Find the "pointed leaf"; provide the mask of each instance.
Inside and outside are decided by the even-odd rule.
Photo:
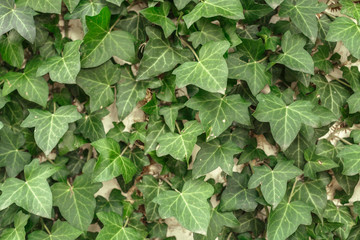
[[[29,240],[73,240],[80,236],[82,233],[81,231],[75,228],[68,223],[68,222],[57,220],[53,225],[49,234],[43,231],[35,231],[29,234],[28,237]]]

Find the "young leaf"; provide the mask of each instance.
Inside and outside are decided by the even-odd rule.
[[[121,152],[119,144],[114,140],[110,138],[104,138],[92,143],[95,148],[100,154],[99,158],[95,166],[94,171],[94,181],[99,182],[106,181],[118,176],[122,175],[126,183],[130,182],[136,172],[136,168],[134,164],[131,160],[124,156],[123,157],[123,152]]]
[[[68,9],[71,14],[79,3],[80,1],[80,0],[63,0]]]
[[[352,0],[340,0],[340,4],[342,5],[341,9],[341,13],[346,15],[350,17],[355,19],[359,24],[360,22],[360,5],[359,3]]]
[[[318,116],[314,115],[310,110],[314,107],[310,102],[302,100],[295,101],[289,105],[286,105],[281,98],[278,97],[273,94],[262,94],[257,96],[259,103],[255,112],[254,117],[260,121],[266,122],[270,122],[271,131],[275,140],[280,146],[284,151],[288,148],[293,141],[300,130],[302,123],[307,125],[314,126],[314,127],[318,125]]]
[[[185,106],[182,104],[173,104],[170,106],[166,106],[161,108],[159,112],[159,114],[163,116],[165,121],[171,132],[174,132],[175,128],[175,123],[178,115],[178,111]]]
[[[352,21],[351,19],[344,17],[338,17],[330,24],[330,28],[328,33],[326,37],[326,40],[331,42],[342,41],[347,49],[348,49],[353,56],[359,59],[360,57],[360,50],[358,47],[360,43],[360,26]]]
[[[256,40],[248,39],[242,39],[242,44],[238,48],[239,52],[229,55],[227,62],[229,70],[229,78],[237,79],[241,79],[246,81],[253,95],[257,95],[265,86],[266,84],[270,84],[271,77],[270,73],[266,71],[266,65],[262,63],[264,57],[265,49],[261,39]]]
[[[71,42],[66,43],[63,51],[62,56],[53,56],[45,60],[40,66],[37,70],[36,76],[40,76],[44,75],[49,72],[51,80],[61,83],[70,84],[76,84],[76,77],[80,70],[81,65],[80,62],[80,55],[79,48],[82,41],[78,40],[77,41]]]
[[[82,233],[81,231],[75,228],[68,223],[68,222],[57,220],[53,225],[50,232],[47,233],[43,231],[38,230],[33,232],[28,235],[28,239],[31,240],[73,240],[80,236]]]
[[[210,20],[206,19],[203,18],[196,22],[196,26],[198,30],[199,31],[193,32],[191,33],[189,38],[187,39],[192,42],[193,47],[196,48],[200,45],[203,45],[209,42],[214,41],[219,41],[226,40],[223,31],[220,27],[215,24],[212,24]]]
[[[2,59],[11,65],[20,68],[23,63],[24,59],[24,50],[22,45],[23,39],[15,30],[13,30],[9,32],[7,36],[1,36],[0,41],[0,53],[2,57]]]
[[[203,133],[203,129],[200,124],[196,121],[190,121],[185,123],[184,128],[180,134],[174,133],[167,133],[160,136],[157,140],[159,144],[156,150],[157,156],[161,157],[169,154],[176,159],[181,161],[184,160],[188,161],[190,157],[196,142],[198,136]]]
[[[168,13],[169,15],[170,8],[171,6],[169,2],[162,2],[159,7],[152,7],[146,8],[140,11],[141,14],[147,19],[151,22],[162,27],[165,35],[165,38],[168,38],[176,29],[175,25],[171,19],[167,18]]]
[[[25,227],[25,226],[27,223],[30,216],[25,214],[21,211],[19,211],[16,215],[14,219],[14,228],[7,228],[3,230],[0,236],[0,239],[5,240],[24,240],[26,236]]]
[[[44,107],[45,107],[47,102],[49,91],[48,86],[45,80],[41,77],[36,77],[36,71],[38,66],[40,62],[38,59],[34,59],[26,65],[26,67],[23,73],[17,72],[10,72],[0,77],[0,79],[5,81],[2,92],[4,97],[5,96],[16,90],[23,98],[36,103]]]
[[[30,7],[36,11],[46,13],[55,13],[60,14],[61,12],[61,0],[44,0],[40,2],[41,1],[33,0],[19,0],[15,3],[20,6],[25,6]]]
[[[26,127],[28,128],[35,127],[35,139],[36,143],[43,152],[47,155],[49,154],[69,128],[68,124],[76,121],[80,119],[81,117],[75,106],[69,105],[67,106],[63,106],[58,109],[53,113],[37,109],[29,109],[29,116],[22,122],[21,127]]]
[[[284,53],[279,55],[274,61],[273,63],[280,63],[293,70],[311,74],[314,74],[314,63],[309,53],[303,49],[306,43],[305,38],[300,35],[291,35],[290,31],[288,31],[282,36],[281,46]]]
[[[310,0],[301,0],[295,1],[289,0],[285,0],[281,5],[279,13],[279,17],[289,17],[296,27],[300,29],[302,33],[306,36],[313,42],[317,39],[318,27],[317,21],[316,14],[321,12],[325,10],[327,6],[326,4]]]
[[[210,222],[210,213],[211,209],[207,199],[211,197],[214,191],[213,187],[209,184],[200,180],[190,180],[185,182],[181,192],[171,190],[160,193],[153,201],[160,205],[159,210],[160,215],[162,218],[175,217],[183,227],[193,232],[201,233],[202,232],[206,232]]]
[[[228,73],[228,68],[225,60],[223,56],[230,46],[229,42],[225,41],[219,41],[217,42],[210,42],[206,44],[201,47],[198,62],[188,62],[184,63],[173,71],[173,74],[176,75],[176,82],[177,86],[181,88],[190,84],[193,84],[207,91],[212,92],[218,92],[224,94],[226,88]],[[195,83],[193,79],[197,80]]]
[[[261,192],[263,193],[264,197],[267,202],[275,207],[280,203],[283,198],[285,194],[287,183],[290,180],[302,174],[302,171],[293,165],[292,161],[279,161],[276,165],[274,169],[272,169],[267,166],[263,165],[259,167],[253,167],[254,173],[249,180],[248,187],[251,189],[256,187],[261,184]]]
[[[316,149],[314,145],[312,147],[304,151],[304,156],[307,162],[304,168],[304,176],[312,179],[316,179],[316,173],[319,172],[328,170],[334,168],[338,167],[339,166],[335,162],[330,159],[323,156],[320,156],[315,153]]]
[[[360,160],[358,156],[359,156],[360,152],[360,146],[358,145],[348,145],[350,146],[345,146],[336,156],[343,159],[343,170],[342,174],[350,176],[360,173]]]
[[[35,14],[35,12],[29,8],[24,6],[15,6],[15,0],[4,0],[0,2],[0,35],[1,35],[13,29],[14,29],[23,37],[27,40],[32,43],[35,41],[36,31],[35,25],[33,17]]]
[[[189,50],[180,49],[173,47],[170,43],[168,39],[163,38],[163,34],[158,28],[150,27],[146,27],[146,32],[149,37],[149,41],[146,45],[143,58],[141,59],[139,69],[137,75],[137,80],[145,80],[171,70],[178,64],[184,63],[189,60],[191,54]]]
[[[104,63],[108,60],[113,56],[116,56],[123,60],[130,62],[134,62],[135,60],[134,37],[127,32],[119,30],[113,31],[112,30],[113,27],[109,27],[110,22],[111,14],[110,10],[105,6],[98,15],[91,17],[86,17],[86,24],[89,30],[87,34],[84,37],[82,48],[83,54],[81,58],[81,67],[86,68],[96,67]]]
[[[232,0],[208,0],[203,2],[198,3],[192,11],[184,16],[183,18],[187,26],[189,27],[198,20],[202,17],[208,18],[216,16],[222,16],[231,19],[238,20],[244,18],[242,5],[241,5],[240,1]]]
[[[242,150],[235,144],[231,142],[222,143],[217,139],[212,140],[212,141],[200,144],[201,150],[197,153],[196,159],[193,165],[193,169],[192,174],[193,178],[197,178],[210,172],[214,170],[219,167],[227,174],[232,176],[232,172],[234,164],[234,160],[233,155],[240,153]]]
[[[84,174],[75,178],[74,184],[70,186],[65,183],[61,182],[56,183],[51,186],[51,190],[54,200],[54,205],[59,207],[60,212],[62,216],[66,219],[69,224],[82,231],[86,231],[91,223],[93,218],[96,205],[94,194],[98,191],[101,186],[101,183],[91,183],[90,175]]]
[[[246,125],[250,125],[250,121],[248,108],[250,105],[250,103],[244,100],[241,96],[236,94],[228,96],[222,96],[221,94],[213,93],[209,93],[204,91],[200,91],[198,93],[185,103],[185,106],[199,111],[199,117],[204,128],[205,128],[207,137],[206,140],[208,141],[217,137],[227,129],[234,121]]]
[[[275,210],[271,211],[268,221],[267,230],[267,236],[269,240],[283,240],[287,239],[290,235],[294,233],[300,224],[309,225],[311,224],[312,220],[310,211],[312,210],[312,207],[303,202],[299,201],[288,202],[286,201],[282,201]]]
[[[51,218],[52,204],[53,204],[51,191],[48,183],[46,179],[55,173],[59,169],[49,164],[40,164],[38,159],[34,159],[32,162],[24,167],[25,181],[21,180],[17,178],[7,178],[0,188],[2,192],[0,196],[0,210],[5,209],[13,203],[23,208],[29,212],[36,215],[47,218]]]
[[[326,45],[322,45],[318,47],[318,52],[316,52],[313,56],[314,66],[322,70],[327,74],[333,69],[333,67],[331,63],[328,59],[330,51],[330,48]]]
[[[244,14],[245,18],[244,21],[249,22],[255,21],[256,20],[269,14],[272,10],[268,5],[264,4],[259,4],[253,0],[241,0],[242,5],[244,9]]]
[[[97,215],[99,219],[104,225],[96,239],[101,240],[115,239],[118,240],[141,240],[143,239],[140,233],[135,229],[130,227],[126,227],[124,224],[123,218],[119,215],[117,213],[111,212],[98,212]]]
[[[147,127],[147,129],[146,140],[144,144],[145,146],[144,145],[145,154],[147,154],[152,151],[156,149],[159,137],[164,135],[169,131],[166,124],[164,123],[162,119],[158,119],[154,116],[149,119],[148,129]]]
[[[257,206],[258,204],[256,200],[258,196],[256,189],[247,189],[249,176],[244,173],[234,173],[233,176],[228,177],[227,185],[223,193],[222,192],[219,208],[220,211],[229,211],[238,210],[240,209],[249,212],[253,211]]]
[[[84,137],[90,139],[91,143],[102,138],[105,138],[106,136],[103,123],[102,122],[102,118],[109,114],[108,110],[104,108],[83,117],[77,122],[78,126],[77,130],[81,132]]]
[[[120,69],[109,61],[104,64],[96,68],[88,69],[82,69],[77,77],[77,84],[84,90],[86,94],[90,96],[90,108],[92,112],[106,107],[113,103],[114,99],[114,95],[111,85],[115,84],[120,78]]]

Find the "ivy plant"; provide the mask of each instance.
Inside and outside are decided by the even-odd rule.
[[[356,0],[63,0],[0,0],[0,240],[86,240],[131,240],[154,239],[234,240],[263,239],[275,240],[296,239],[360,239],[360,210],[359,193],[360,151],[360,2]],[[173,233],[174,223],[185,234]]]

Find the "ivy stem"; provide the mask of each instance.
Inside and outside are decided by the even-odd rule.
[[[192,47],[188,42],[184,40],[180,37],[180,41],[187,47],[189,48],[195,57],[198,62],[200,61],[198,56],[194,49]]]
[[[348,145],[354,145],[352,143],[340,137],[336,136],[336,138],[337,138],[344,143]]]
[[[181,131],[177,122],[175,120],[175,123],[178,133],[181,134]]]
[[[128,144],[121,153],[120,156],[124,156],[123,155],[129,147]]]
[[[121,19],[121,16],[119,17],[118,18],[110,28],[108,32],[109,34],[112,30]]]
[[[90,145],[88,152],[87,159],[88,162],[91,158],[92,156],[93,147]]]
[[[265,57],[261,59],[258,61],[255,62],[260,63],[266,60],[267,58],[268,60],[268,56],[265,56]]]
[[[347,83],[346,82],[341,80],[337,78],[335,78],[333,79],[337,81],[342,84],[343,84],[343,85],[348,87],[351,88],[351,86]]]
[[[181,192],[177,190],[169,180],[163,177],[160,177],[162,181],[166,182],[170,187],[178,193],[179,193]]]
[[[123,227],[123,228],[127,228],[126,227],[129,221],[129,217],[126,217],[126,221]]]
[[[295,180],[294,184],[293,184],[291,192],[289,198],[288,202],[289,204],[293,196],[294,192],[298,179],[298,177],[296,177]]]
[[[42,224],[48,234],[51,235],[51,232],[50,231],[44,222],[42,218],[40,218]]]

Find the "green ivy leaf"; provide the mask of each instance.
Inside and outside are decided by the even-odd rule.
[[[36,71],[40,60],[34,59],[26,65],[26,67],[23,73],[17,72],[9,72],[3,76],[0,77],[0,79],[5,81],[3,88],[3,96],[5,96],[16,90],[23,98],[36,103],[44,107],[45,107],[47,102],[49,91],[48,86],[45,80],[41,77],[36,77]]]
[[[192,42],[192,44],[196,49],[199,45],[203,45],[209,42],[214,41],[221,41],[226,40],[225,36],[222,29],[218,26],[216,24],[212,24],[210,20],[203,18],[196,22],[196,26],[198,30],[199,31],[193,32],[191,33],[189,38],[187,39]]]
[[[171,6],[169,2],[162,2],[159,7],[151,7],[141,10],[140,13],[147,19],[151,22],[162,27],[165,35],[165,38],[168,38],[176,29],[175,25],[171,19],[167,18],[168,13],[169,15],[170,8]]]
[[[352,0],[340,0],[340,4],[342,5],[341,9],[341,13],[346,15],[350,17],[355,19],[359,24],[360,22],[360,5],[356,2]]]
[[[352,145],[348,146],[345,146],[336,156],[343,159],[343,170],[342,174],[350,176],[360,173],[360,159],[358,158],[360,151],[360,146],[358,145]]]
[[[148,128],[147,129],[146,140],[144,144],[145,146],[144,145],[145,154],[147,154],[152,151],[156,149],[159,137],[164,135],[169,131],[166,124],[164,123],[162,119],[158,119],[155,117],[151,117],[149,120]]]
[[[103,123],[102,122],[102,118],[103,118],[110,113],[109,112],[106,108],[93,112],[89,115],[84,115],[81,119],[77,121],[78,126],[77,130],[81,132],[82,135],[86,138],[90,139],[91,143],[102,138],[105,138],[106,136]]]
[[[278,97],[273,94],[261,94],[257,96],[259,103],[255,112],[254,117],[260,121],[266,122],[270,122],[271,131],[275,140],[280,146],[284,151],[288,148],[293,141],[300,130],[302,123],[308,125],[315,127],[318,123],[318,117],[312,113],[311,108],[312,110],[313,106],[310,102],[302,100],[295,101],[289,105],[286,105],[281,98]]]
[[[284,0],[265,0],[268,5],[274,9],[280,5]]]
[[[19,211],[16,215],[14,219],[14,228],[7,228],[3,230],[0,236],[0,239],[5,240],[24,240],[26,236],[25,227],[25,226],[27,223],[30,216],[25,214],[21,211]]]
[[[69,14],[65,15],[65,19],[81,19],[82,23],[84,24],[86,23],[85,18],[85,16],[94,16],[100,13],[100,12],[106,5],[104,0],[91,0],[93,1],[85,0],[81,0],[74,9],[71,14]],[[75,0],[69,0],[72,1],[77,1]]]
[[[59,220],[57,220],[53,225],[50,232],[48,233],[47,233],[43,231],[35,231],[29,234],[28,237],[29,240],[73,240],[80,236],[82,233],[81,231],[77,229],[72,226],[67,222],[63,222]]]
[[[281,5],[279,13],[279,17],[289,17],[296,27],[300,29],[302,33],[306,36],[313,42],[316,40],[318,32],[318,27],[316,15],[317,14],[325,10],[327,6],[325,3],[321,3],[315,2],[311,0],[301,0],[295,1],[289,0],[285,0]]]
[[[226,87],[228,72],[228,70],[225,59],[223,58],[223,54],[227,51],[230,46],[229,42],[225,41],[221,41],[217,42],[211,42],[206,44],[201,47],[198,62],[189,62],[183,63],[180,67],[176,68],[173,72],[176,76],[176,83],[178,87],[183,87],[188,85],[193,84],[207,91],[212,92],[218,92],[224,94]],[[192,81],[197,78],[196,82]]]
[[[24,7],[30,7],[34,9],[36,11],[46,13],[55,13],[60,14],[61,12],[61,0],[46,0],[42,1],[32,0],[19,0],[15,3],[18,5]]]
[[[263,193],[264,197],[267,202],[275,207],[280,203],[283,198],[285,194],[287,183],[290,180],[302,174],[302,171],[293,165],[292,161],[279,161],[273,170],[270,167],[263,165],[259,167],[253,167],[255,173],[250,177],[248,185],[249,189],[255,188],[261,184],[261,192]]]
[[[203,232],[207,231],[210,221],[210,213],[211,209],[207,199],[212,196],[214,190],[213,187],[209,184],[200,180],[190,180],[185,182],[181,192],[171,190],[160,193],[153,201],[160,205],[159,211],[161,218],[175,217],[179,222],[182,226],[191,231],[196,233]]]
[[[21,180],[17,178],[7,178],[0,188],[2,192],[2,195],[0,195],[0,210],[5,209],[13,203],[23,208],[29,212],[36,215],[47,218],[51,218],[52,204],[53,204],[51,191],[48,183],[46,179],[55,173],[59,169],[56,167],[54,167],[50,164],[40,164],[38,159],[34,159],[32,162],[24,167],[25,181]]]
[[[51,189],[54,200],[54,205],[59,207],[60,212],[62,216],[66,219],[68,223],[79,230],[86,231],[91,223],[93,218],[96,205],[94,194],[98,191],[101,186],[101,183],[91,183],[90,175],[84,174],[77,177],[71,186],[66,184],[62,182],[58,182],[52,185]]]
[[[63,0],[68,9],[71,14],[79,3],[80,1],[80,0]]]
[[[116,213],[112,212],[98,212],[97,215],[99,219],[104,225],[96,239],[101,240],[113,239],[120,240],[141,240],[143,239],[141,235],[136,229],[129,227],[124,226],[124,222],[122,217]]]
[[[136,168],[134,164],[131,160],[124,156],[123,157],[123,152],[121,152],[119,144],[114,140],[110,138],[105,138],[91,143],[95,148],[100,154],[100,155],[94,169],[94,181],[99,182],[106,181],[118,176],[122,175],[126,183],[130,182],[136,172]]]
[[[222,143],[217,139],[212,140],[212,141],[200,144],[201,149],[198,153],[195,161],[193,165],[193,169],[192,174],[193,178],[197,178],[210,172],[214,170],[219,167],[228,175],[232,175],[232,172],[234,164],[234,160],[233,155],[240,153],[242,150],[235,144],[231,142]]]
[[[236,95],[225,96],[215,93],[210,93],[203,91],[199,91],[199,93],[194,96],[184,104],[188,107],[199,111],[199,116],[202,126],[205,128],[207,137],[206,136],[207,141],[208,141],[217,137],[227,129],[234,121],[246,125],[250,125],[250,121],[248,108],[251,104],[245,100],[239,95],[235,94]]]
[[[28,128],[35,127],[35,139],[36,143],[43,152],[47,155],[49,154],[69,128],[68,124],[78,120],[82,117],[78,112],[75,106],[69,105],[67,106],[63,106],[58,109],[53,113],[37,109],[29,109],[29,116],[22,122],[21,127],[26,127]]]
[[[239,51],[238,53],[230,54],[227,62],[229,69],[229,78],[245,80],[247,83],[253,95],[257,95],[265,86],[266,84],[270,84],[271,77],[270,73],[266,71],[266,65],[262,63],[264,58],[265,48],[263,44],[261,39],[256,40],[248,39],[242,39],[242,44],[238,47]]]
[[[360,73],[357,67],[355,66],[353,66],[349,68],[345,66],[341,67],[341,69],[343,73],[343,76],[350,84],[354,92],[359,92],[360,90]]]
[[[323,156],[318,155],[315,153],[316,149],[314,145],[312,147],[304,151],[304,156],[307,162],[305,165],[304,170],[304,176],[312,179],[316,179],[316,173],[319,172],[325,171],[330,169],[338,167],[339,166],[335,162],[330,159]]]
[[[231,19],[238,20],[244,18],[242,5],[241,5],[240,1],[232,0],[209,0],[198,3],[192,11],[184,16],[183,18],[187,26],[189,27],[198,20],[202,17],[209,18],[216,16],[222,16]]]
[[[146,32],[149,38],[149,41],[146,45],[143,58],[141,59],[139,69],[137,75],[137,80],[145,80],[171,70],[177,65],[189,60],[191,53],[187,50],[182,49],[174,47],[170,44],[169,40],[163,38],[163,35],[159,29],[151,27],[146,27]]]
[[[5,0],[0,3],[0,35],[1,35],[13,29],[14,29],[23,37],[27,40],[32,43],[35,41],[36,31],[35,25],[33,17],[36,14],[31,9],[23,6],[18,6],[20,7],[15,6],[15,0]]]
[[[120,6],[123,2],[125,0],[106,0],[106,1],[114,4],[118,6]]]
[[[178,111],[184,107],[184,105],[182,104],[173,104],[170,106],[166,106],[161,108],[159,112],[159,114],[163,116],[165,121],[171,132],[174,132],[175,128],[175,123],[178,115]]]
[[[327,74],[334,68],[329,60],[328,61],[330,49],[327,45],[322,45],[318,47],[318,52],[316,52],[313,56],[314,66],[322,70]]]
[[[196,121],[190,121],[185,123],[184,128],[180,134],[174,133],[167,133],[160,136],[157,140],[159,144],[156,150],[157,156],[161,157],[169,154],[174,158],[181,161],[184,160],[188,161],[190,157],[196,142],[198,136],[203,133],[203,129],[200,124]]]
[[[283,240],[287,239],[290,235],[294,233],[300,224],[310,225],[312,221],[311,214],[312,207],[305,203],[300,201],[286,202],[288,201],[282,201],[275,210],[271,211],[268,221],[267,230],[267,235],[269,240]]]
[[[222,192],[219,208],[220,211],[231,211],[240,209],[249,212],[253,211],[257,207],[258,203],[257,204],[256,200],[258,196],[256,189],[247,189],[249,177],[246,173],[233,173],[233,176],[229,176],[228,179],[227,185],[223,193]]]
[[[353,56],[359,59],[360,57],[360,50],[358,47],[360,40],[360,26],[355,23],[350,19],[345,17],[338,17],[330,24],[330,28],[326,37],[326,40],[331,42],[342,41],[347,49],[348,49]]]
[[[0,131],[1,134],[0,139],[0,167],[6,167],[6,172],[9,177],[16,177],[23,169],[25,165],[29,163],[31,158],[31,154],[22,150],[21,147],[25,144],[25,139],[22,133],[14,133],[10,128],[6,127]]]
[[[279,55],[274,61],[273,63],[278,63],[283,64],[287,67],[293,70],[311,74],[314,74],[314,63],[309,53],[303,49],[306,43],[305,38],[298,34],[293,36],[288,30],[282,37],[281,46],[284,53]]]
[[[0,53],[2,57],[2,59],[11,65],[20,68],[23,63],[24,59],[24,50],[22,45],[23,39],[15,30],[11,30],[6,36],[3,35],[0,39]]]
[[[37,70],[36,77],[42,76],[49,72],[51,80],[61,83],[70,84],[75,84],[77,75],[80,71],[80,55],[79,48],[82,41],[78,40],[77,41],[71,42],[66,43],[63,51],[62,56],[53,56],[45,60],[40,66]]]
[[[82,69],[77,77],[77,84],[84,90],[86,94],[90,96],[90,108],[92,112],[106,107],[113,103],[114,99],[114,95],[111,85],[115,84],[120,78],[120,69],[109,61],[104,64],[96,68],[88,69]]]
[[[253,0],[241,0],[242,5],[244,9],[244,14],[245,18],[244,21],[248,22],[252,22],[269,14],[273,9],[268,6],[269,5],[263,4],[259,4]]]
[[[86,24],[89,30],[87,34],[84,37],[82,48],[81,66],[84,68],[96,67],[104,63],[108,60],[113,56],[116,56],[126,61],[131,62],[135,61],[134,37],[127,32],[119,30],[112,31],[112,27],[109,27],[111,15],[110,11],[106,6],[98,15],[91,17],[90,16],[86,17]]]

